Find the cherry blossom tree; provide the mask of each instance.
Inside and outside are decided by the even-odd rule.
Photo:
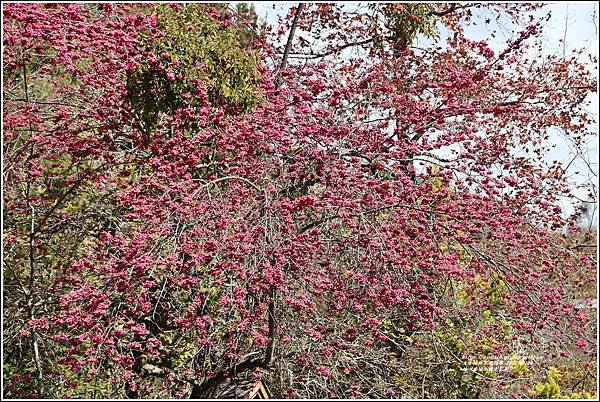
[[[276,32],[259,24],[251,8],[210,5],[11,4],[3,6],[4,132],[4,334],[5,394],[18,397],[206,397],[230,377],[264,378],[281,397],[350,397],[433,396],[528,395],[517,373],[488,373],[468,364],[472,355],[483,361],[513,353],[514,341],[532,345],[541,356],[569,361],[591,379],[596,345],[585,313],[571,303],[573,272],[587,284],[595,281],[595,259],[568,246],[563,230],[576,231],[575,220],[564,220],[556,200],[570,190],[563,165],[544,160],[554,129],[578,147],[595,132],[584,105],[598,82],[581,60],[582,50],[569,57],[538,57],[545,20],[526,17],[539,6],[523,4],[376,4],[350,9],[340,4],[301,4],[291,9]],[[509,18],[519,30],[500,53],[492,51],[486,42],[469,40],[463,28],[480,8],[499,18]],[[415,47],[416,37],[427,37],[432,44]],[[428,394],[420,393],[425,377],[432,383]]]

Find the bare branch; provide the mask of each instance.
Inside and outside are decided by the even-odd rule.
[[[292,45],[293,39],[298,21],[301,13],[305,3],[299,3],[294,16],[284,51],[283,57],[280,65],[278,74],[276,80],[276,87],[280,87],[282,83],[281,79],[279,74],[286,68],[289,54]]]

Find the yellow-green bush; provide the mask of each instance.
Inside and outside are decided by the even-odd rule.
[[[237,112],[249,111],[261,101],[261,95],[256,89],[261,79],[258,67],[261,61],[259,53],[248,44],[247,35],[239,24],[223,24],[208,12],[207,5],[183,4],[176,7],[169,5],[158,5],[152,9],[163,37],[151,41],[147,49],[154,57],[143,61],[129,74],[127,86],[130,106],[139,114],[139,118],[150,131],[156,123],[160,112],[172,112],[180,108],[204,106],[207,100],[211,106],[222,106]],[[208,99],[203,99],[204,91]]]
[[[568,373],[562,373],[555,367],[551,367],[548,371],[544,382],[536,384],[533,390],[529,392],[530,396],[537,399],[596,399],[596,396],[584,390],[577,392],[565,393],[563,389],[561,389],[561,382],[568,380]]]

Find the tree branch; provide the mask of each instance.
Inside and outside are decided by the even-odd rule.
[[[441,17],[452,13],[459,9],[466,9],[474,6],[474,4],[466,5],[462,5],[455,3],[448,8],[448,9],[440,11],[432,11],[428,13],[430,16],[434,16]]]
[[[190,399],[201,399],[207,391],[223,382],[232,375],[241,372],[250,370],[261,367],[266,367],[264,358],[256,356],[252,357],[248,356],[247,358],[236,364],[218,372],[201,383],[195,383],[190,394]]]
[[[269,304],[268,311],[268,326],[269,330],[268,334],[269,342],[265,354],[264,362],[265,366],[270,365],[273,359],[274,348],[276,335],[275,309],[275,299],[276,293],[274,288],[272,288],[271,293],[272,300]]]
[[[299,18],[302,10],[304,6],[304,3],[299,3],[291,26],[284,52],[275,83],[277,88],[281,87],[282,81],[280,77],[280,73],[286,68],[289,54],[292,45],[293,39]]]
[[[343,45],[338,46],[329,51],[317,54],[302,54],[294,55],[291,57],[296,57],[306,59],[315,59],[325,57],[345,49],[349,47],[366,45],[373,42],[375,38],[370,38],[372,39],[367,39],[362,41],[347,43]]]

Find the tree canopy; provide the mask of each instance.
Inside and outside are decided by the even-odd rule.
[[[545,18],[526,17],[541,5],[517,4],[372,4],[351,8],[341,4],[302,4],[292,7],[277,31],[258,20],[252,7],[221,4],[3,4],[3,207],[4,395],[9,397],[200,398],[231,377],[263,378],[278,397],[435,397],[594,396],[596,336],[588,315],[573,299],[595,293],[596,260],[589,248],[578,247],[582,235],[574,217],[565,219],[557,201],[572,190],[565,167],[545,159],[557,131],[576,149],[597,132],[585,104],[598,85],[595,74],[582,61],[584,50],[540,57]],[[478,9],[512,22],[517,32],[495,53],[486,41],[470,40],[464,29]],[[507,357],[505,371],[493,370],[489,364]]]

